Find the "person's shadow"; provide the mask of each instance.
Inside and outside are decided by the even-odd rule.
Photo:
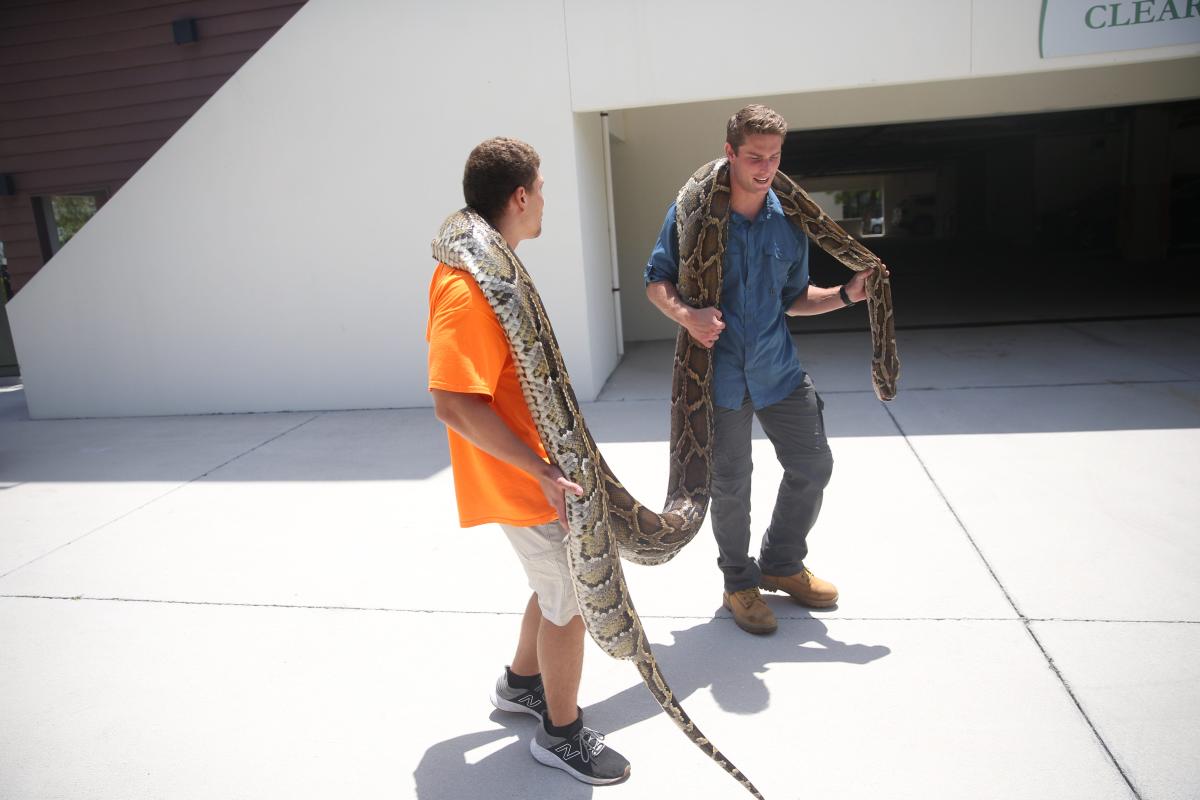
[[[478,798],[501,800],[528,800],[532,798],[562,798],[566,800],[586,800],[592,797],[592,787],[576,781],[563,772],[541,766],[533,760],[528,747],[538,721],[531,716],[493,710],[489,719],[502,727],[461,735],[435,744],[426,751],[413,774],[416,786],[416,796],[422,800],[471,800]],[[486,704],[486,689],[481,695],[481,701]]]
[[[760,674],[770,671],[770,664],[832,662],[863,665],[890,654],[890,648],[882,645],[848,644],[831,637],[824,621],[807,616],[781,620],[778,632],[770,636],[751,636],[736,630],[727,615],[673,633],[673,644],[653,644],[653,650],[666,681],[686,709],[686,699],[699,689],[709,688],[721,709],[733,714],[749,714],[763,711],[770,703],[770,690]],[[592,797],[592,787],[579,783],[559,770],[536,768],[528,750],[537,720],[529,716],[493,711],[490,719],[503,728],[470,733],[435,744],[427,750],[413,774],[420,800],[458,800],[477,797],[500,798],[550,797],[581,800]],[[631,667],[631,686],[585,709],[587,724],[608,734],[643,721],[662,711]],[[695,720],[702,730],[704,720]]]

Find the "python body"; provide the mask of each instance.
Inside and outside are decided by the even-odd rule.
[[[665,563],[696,535],[706,514],[711,481],[712,403],[712,354],[681,330],[677,339],[672,385],[670,478],[664,511],[656,514],[635,500],[609,469],[584,421],[548,316],[524,266],[495,229],[469,207],[449,216],[432,242],[433,256],[449,266],[467,270],[475,279],[507,335],[522,391],[550,461],[584,490],[580,497],[567,493],[568,557],[581,616],[592,639],[610,656],[633,661],[653,697],[688,738],[756,797],[763,795],[694,725],[663,678],[631,599],[619,560],[622,556],[639,564]],[[699,169],[682,189],[676,204],[680,238],[680,296],[694,308],[719,304],[729,194],[728,167],[721,159]],[[867,284],[873,343],[872,373],[880,399],[893,398],[898,371],[888,283],[878,260],[837,226],[786,176],[778,172],[773,186],[787,214],[812,239],[852,269],[875,269]]]

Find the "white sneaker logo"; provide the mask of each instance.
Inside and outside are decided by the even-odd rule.
[[[518,702],[532,708],[538,704],[538,699],[537,695],[531,693],[522,696],[518,698]]]
[[[572,748],[570,741],[565,741],[553,748],[554,752],[558,753],[564,760],[570,760],[578,757],[582,755],[582,751]]]
[[[565,740],[552,748],[553,752],[558,753],[563,760],[567,761],[577,758],[581,758],[583,763],[588,763],[605,749],[604,738],[601,734],[586,728],[570,739]],[[572,741],[578,743],[578,749],[572,746]]]

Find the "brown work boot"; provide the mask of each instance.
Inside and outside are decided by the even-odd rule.
[[[838,598],[838,591],[834,585],[817,577],[806,568],[791,576],[771,576],[763,574],[760,580],[761,589],[771,591],[783,591],[790,595],[798,604],[815,608],[826,608],[836,605]]]
[[[761,635],[775,632],[777,628],[776,618],[763,599],[757,586],[742,590],[723,593],[723,606],[732,612],[735,623],[748,633]]]

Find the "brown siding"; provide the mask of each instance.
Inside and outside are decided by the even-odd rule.
[[[20,139],[78,131],[86,132],[103,130],[111,120],[111,108],[92,111],[82,111],[66,115],[33,117],[18,120],[0,119],[0,147],[20,148]],[[137,105],[125,106],[121,111],[122,125],[130,125],[167,119],[187,120],[210,95],[201,94],[197,96]]]
[[[17,195],[0,197],[0,241],[4,241],[14,290],[19,290],[43,265],[32,199],[41,194],[105,191],[111,196],[235,72],[303,5],[303,0],[189,0],[181,3],[156,0],[0,0],[0,173],[11,176]],[[182,46],[172,43],[171,21],[184,17],[195,18],[199,42]]]

